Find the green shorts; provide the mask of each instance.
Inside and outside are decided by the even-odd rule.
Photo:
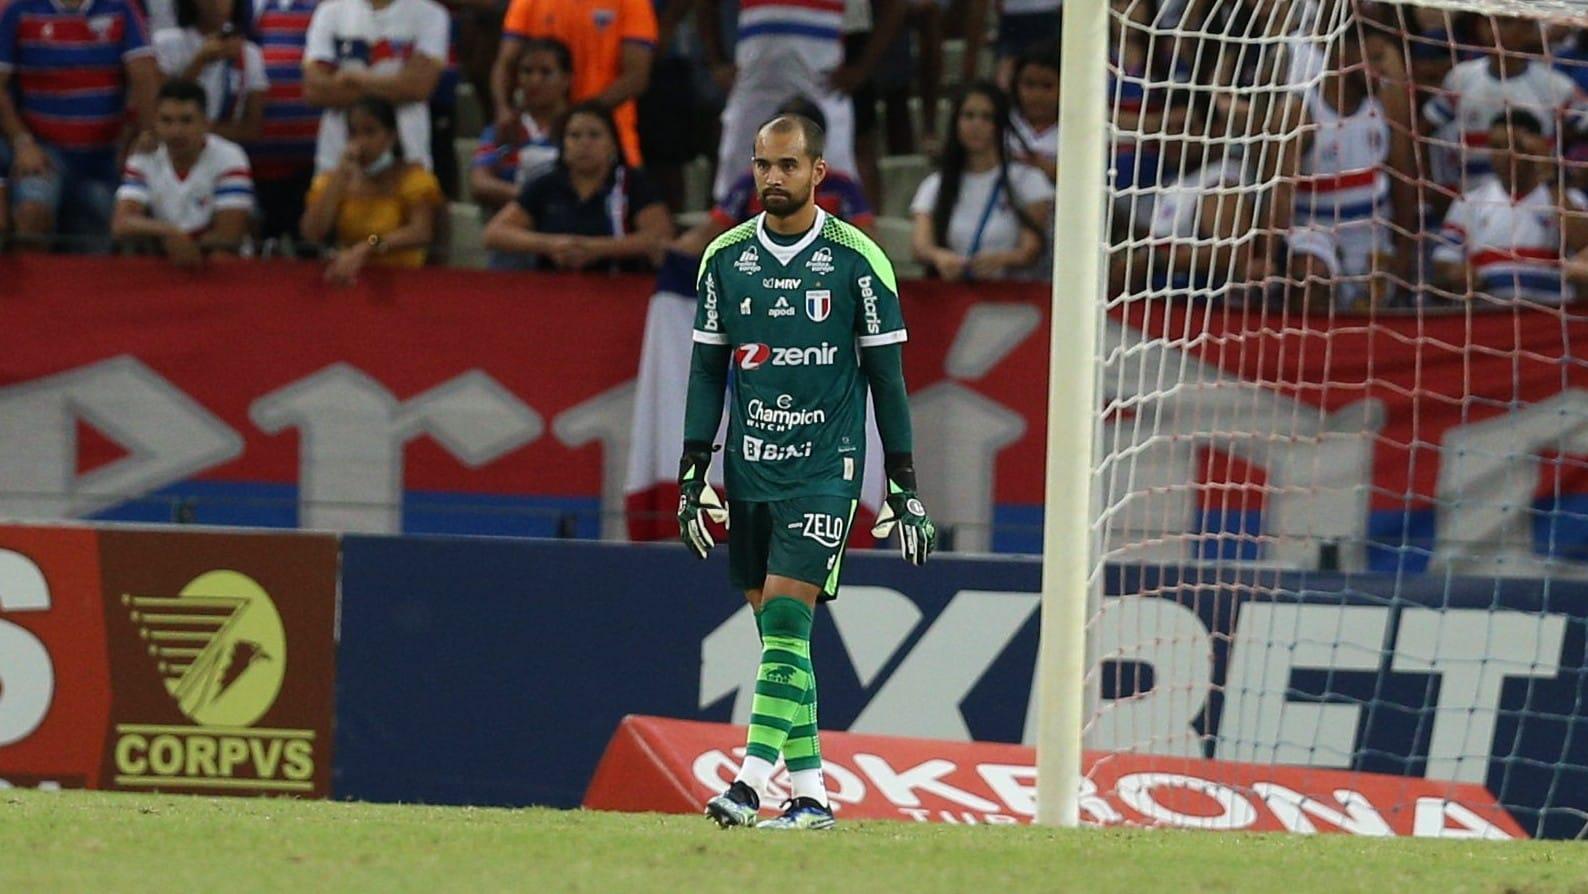
[[[823,591],[821,601],[836,599],[843,553],[857,502],[847,497],[809,496],[771,502],[730,501],[729,554],[730,579],[734,586],[745,590],[762,588],[767,575],[778,575],[819,586]]]

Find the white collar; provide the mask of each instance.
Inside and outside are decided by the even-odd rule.
[[[781,245],[772,240],[765,231],[766,212],[761,212],[756,218],[756,233],[759,243],[782,264],[786,265],[809,246],[820,234],[825,224],[827,213],[818,205],[815,218],[811,227],[799,241],[791,245]]]

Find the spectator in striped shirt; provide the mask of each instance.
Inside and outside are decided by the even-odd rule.
[[[573,59],[567,45],[553,38],[534,38],[527,41],[519,58],[514,103],[519,112],[520,133],[499,137],[495,125],[487,125],[482,132],[470,173],[470,192],[476,203],[491,213],[515,198],[529,181],[555,164],[559,151],[553,135],[558,121],[568,108]]]
[[[140,14],[124,0],[11,0],[0,13],[0,130],[5,136],[0,159],[11,175],[16,236],[27,245],[47,246],[58,228],[63,235],[85,237],[77,246],[101,247],[108,230],[118,176],[115,156],[125,136],[129,106],[143,129],[151,128],[160,77]]]
[[[304,210],[305,198],[313,178],[316,137],[320,126],[320,112],[305,100],[302,67],[309,25],[317,0],[262,0],[254,8],[253,34],[261,49],[270,86],[266,94],[260,138],[247,146],[253,162],[255,179],[259,186],[258,205],[261,216],[261,235],[267,239],[289,236],[298,239],[298,224]]]
[[[126,161],[112,225],[112,235],[119,241],[133,245],[156,245],[176,266],[196,267],[207,255],[236,255],[247,237],[254,204],[254,192],[247,156],[238,145],[210,132],[205,90],[193,81],[177,80],[164,84],[159,93],[155,131],[159,146],[153,151],[133,154]]]

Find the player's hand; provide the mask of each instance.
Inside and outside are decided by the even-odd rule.
[[[829,74],[827,81],[829,88],[846,94],[851,93],[867,79],[868,74],[864,67],[859,65],[845,65],[836,69]]]
[[[872,529],[872,535],[880,539],[886,538],[898,527],[902,558],[914,565],[923,565],[935,546],[936,530],[916,492],[913,467],[902,465],[888,471],[888,495]]]
[[[174,232],[165,236],[162,241],[167,257],[174,265],[181,268],[190,269],[200,266],[204,259],[199,244],[185,233]]]
[[[699,558],[704,560],[715,542],[706,524],[707,519],[724,524],[729,522],[729,512],[707,480],[710,458],[710,451],[686,449],[681,459],[679,481],[681,492],[678,513],[681,541]]]
[[[968,263],[965,257],[946,249],[940,249],[933,259],[933,265],[942,279],[951,282],[959,280],[965,275]]]
[[[51,172],[52,163],[33,137],[29,136],[17,140],[14,144],[14,156],[12,173],[16,178],[45,176]]]

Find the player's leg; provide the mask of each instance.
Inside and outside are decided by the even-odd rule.
[[[810,497],[773,503],[773,541],[764,591],[766,611],[783,602],[813,608],[818,603],[836,598],[843,553],[856,502],[848,498]],[[792,792],[782,816],[762,825],[769,829],[825,829],[834,825],[822,767],[818,719],[819,697],[814,669],[809,656],[809,622],[802,617],[801,639],[794,648],[802,649],[807,682],[806,693],[783,738],[781,752],[790,775]]]
[[[745,592],[746,601],[756,615],[758,632],[761,628],[763,590],[771,534],[770,515],[766,504],[729,500],[729,509],[732,522],[728,532],[730,581]],[[723,828],[755,825],[761,798],[776,759],[775,753],[771,761],[746,755],[732,786],[706,803],[705,812]]]

